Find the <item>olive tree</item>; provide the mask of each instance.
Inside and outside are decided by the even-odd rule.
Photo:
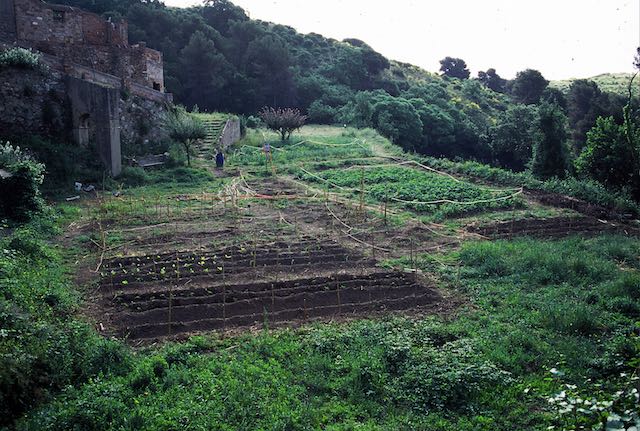
[[[206,131],[203,122],[194,115],[189,113],[183,107],[178,107],[166,113],[163,120],[163,127],[167,132],[171,139],[181,144],[185,150],[187,157],[187,164],[191,167],[190,158],[193,150],[193,146],[197,141],[206,138]]]

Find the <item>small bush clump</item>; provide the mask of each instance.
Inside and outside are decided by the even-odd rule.
[[[40,62],[40,54],[28,49],[17,47],[0,52],[0,70],[6,68],[17,68],[38,70],[44,67]]]
[[[35,160],[29,155],[18,147],[12,146],[8,141],[5,145],[0,144],[0,169],[4,170],[0,182],[0,217],[21,222],[28,220],[43,208],[43,201],[40,195],[40,188],[44,179],[45,166]]]

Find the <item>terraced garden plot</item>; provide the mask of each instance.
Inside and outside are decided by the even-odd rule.
[[[298,174],[299,178],[356,196],[364,191],[365,196],[378,202],[388,202],[419,213],[439,217],[453,216],[469,213],[495,209],[507,209],[524,205],[517,190],[495,190],[479,186],[443,175],[400,166],[385,166],[368,168],[334,169],[314,173],[304,172]]]
[[[593,236],[608,233],[613,233],[636,236],[640,235],[640,230],[626,224],[609,222],[590,217],[554,217],[543,219],[523,219],[480,225],[471,225],[467,227],[468,232],[479,234],[490,239],[505,239],[515,237],[527,236],[537,238],[560,238],[573,235]]]
[[[438,225],[432,225],[414,220],[404,221],[400,226],[391,209],[386,211],[383,205],[366,205],[361,209],[358,201],[346,199],[339,194],[327,194],[318,189],[304,189],[302,185],[294,180],[269,178],[269,179],[249,182],[249,186],[259,195],[275,199],[285,197],[279,202],[287,204],[279,209],[280,213],[288,222],[292,222],[300,230],[310,229],[314,231],[320,229],[336,238],[340,238],[341,243],[349,245],[368,255],[379,258],[398,257],[414,253],[431,251],[459,243],[464,235],[464,231],[449,231]]]
[[[188,251],[157,254],[142,256],[129,256],[110,259],[103,264],[100,287],[105,290],[110,287],[114,289],[119,286],[124,286],[128,289],[144,288],[146,282],[173,282],[185,279],[204,277],[215,282],[227,280],[236,275],[243,276],[249,271],[252,278],[258,275],[264,276],[267,272],[303,272],[307,267],[311,271],[319,271],[325,268],[338,270],[365,263],[362,257],[353,254],[333,241],[321,241],[309,238],[302,238],[298,241],[266,244],[257,244],[253,247],[236,246],[215,250],[203,250],[196,253]]]
[[[364,275],[342,274],[331,277],[299,278],[283,281],[261,282],[241,284],[212,284],[195,289],[181,289],[171,292],[165,289],[141,294],[121,293],[114,300],[116,309],[119,334],[133,340],[162,337],[185,333],[224,329],[268,323],[300,322],[323,318],[333,318],[365,315],[370,313],[413,309],[423,306],[433,306],[441,299],[436,290],[422,286],[412,275],[390,272],[376,272]]]
[[[115,218],[105,214],[103,218],[106,234],[116,246],[101,259],[97,294],[95,300],[101,310],[99,318],[106,331],[136,342],[146,342],[159,338],[181,336],[207,330],[227,330],[264,324],[295,324],[316,319],[341,319],[345,317],[421,309],[430,312],[447,304],[426,280],[411,273],[377,267],[378,260],[409,253],[409,243],[413,252],[418,253],[420,237],[430,246],[446,240],[433,237],[427,227],[385,225],[381,216],[357,214],[349,204],[306,195],[300,185],[285,179],[268,178],[246,183],[243,187],[254,194],[226,207],[203,198],[206,204],[202,208],[188,196],[178,202],[182,207],[167,214],[161,211]]]
[[[375,155],[365,140],[353,137],[333,136],[331,137],[324,137],[320,140],[309,138],[309,140],[302,139],[288,143],[270,142],[271,148],[272,163],[277,167],[281,167],[295,163],[303,162],[334,163],[339,160],[369,158]],[[263,167],[265,163],[265,156],[262,145],[264,140],[259,140],[259,144],[254,146],[246,145],[241,147],[231,154],[230,162],[232,166],[253,167]]]

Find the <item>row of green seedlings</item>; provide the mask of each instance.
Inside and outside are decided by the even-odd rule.
[[[171,278],[178,270],[175,259],[182,263],[182,270],[190,276],[195,276],[212,272],[219,273],[223,272],[223,267],[218,265],[219,259],[223,266],[225,260],[236,260],[232,267],[237,268],[238,259],[250,257],[249,266],[256,269],[259,252],[264,252],[263,258],[267,258],[271,253],[275,253],[275,263],[290,261],[290,267],[299,262],[308,259],[307,265],[312,266],[313,262],[311,259],[314,251],[325,253],[315,256],[325,258],[344,258],[345,262],[349,262],[350,256],[347,251],[340,248],[334,249],[333,244],[329,246],[319,241],[300,241],[295,243],[299,245],[304,244],[303,248],[297,247],[292,248],[291,242],[287,243],[287,251],[283,253],[279,247],[269,248],[259,250],[256,238],[250,246],[245,245],[233,246],[226,250],[204,253],[194,256],[192,252],[173,252],[169,254],[151,256],[133,257],[128,259],[131,263],[118,262],[116,268],[109,264],[101,274],[103,279],[109,277],[112,290],[118,283],[126,287],[130,281],[126,279],[132,277],[132,281],[141,282]],[[302,255],[294,258],[294,253]],[[263,267],[266,272],[267,263]]]
[[[201,194],[187,195],[184,199],[176,198],[170,198],[162,199],[159,194],[154,197],[115,197],[101,198],[97,206],[86,205],[85,214],[88,218],[102,221],[126,217],[133,217],[140,218],[146,221],[153,219],[179,217],[188,214],[214,215],[216,208],[220,205],[224,208],[236,208],[241,197],[236,193],[219,195],[207,194],[204,190]]]
[[[164,257],[159,254],[152,259],[154,272],[158,273],[158,267],[160,267],[159,274],[164,278],[168,278],[175,277],[175,284],[170,282],[167,286],[168,300],[168,323],[169,331],[168,335],[171,336],[172,326],[172,313],[174,293],[173,289],[180,286],[186,272],[189,279],[193,274],[193,266],[205,266],[207,261],[211,259],[206,256],[181,258],[180,253],[173,253],[173,262],[167,272],[167,266],[159,266],[163,263],[168,263],[166,254],[164,260],[160,262],[158,261]],[[226,326],[226,310],[225,306],[226,298],[227,274],[225,262],[233,258],[233,255],[224,254],[219,266],[215,263],[217,274],[221,274],[223,294],[223,318]],[[280,267],[281,261],[278,255],[276,258],[276,269],[272,286],[272,303],[275,303],[275,285],[280,282],[279,276],[281,272]],[[144,260],[151,260],[152,257],[148,256],[143,259],[139,258],[135,258],[136,262],[134,272],[139,273],[141,265],[144,265]],[[111,279],[111,286],[113,291],[114,285],[113,277],[117,274],[115,269],[107,269],[108,273],[102,272],[103,277],[110,275]],[[256,244],[254,241],[254,250],[252,253],[252,259],[251,266],[255,268],[257,259]],[[129,271],[119,262],[119,268],[125,275]],[[206,267],[203,272],[213,278],[212,272]],[[305,298],[305,319],[306,321],[308,311]],[[124,286],[128,285],[128,281],[124,280],[120,283]],[[338,292],[338,301],[341,305],[339,290]],[[291,254],[291,247],[289,244],[289,254]],[[276,247],[276,253],[279,254],[279,249]],[[189,268],[189,272],[181,270]],[[311,250],[307,247],[304,252]],[[320,244],[316,248],[321,249]],[[242,246],[239,250],[245,249]]]

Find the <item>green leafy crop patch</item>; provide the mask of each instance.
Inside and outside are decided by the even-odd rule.
[[[363,190],[366,196],[380,202],[394,203],[419,213],[440,218],[495,209],[506,209],[522,206],[523,202],[519,197],[516,190],[495,190],[479,186],[443,175],[400,166],[390,166],[362,169],[333,169],[316,174],[304,173],[300,176],[306,180],[332,185],[357,194]]]

